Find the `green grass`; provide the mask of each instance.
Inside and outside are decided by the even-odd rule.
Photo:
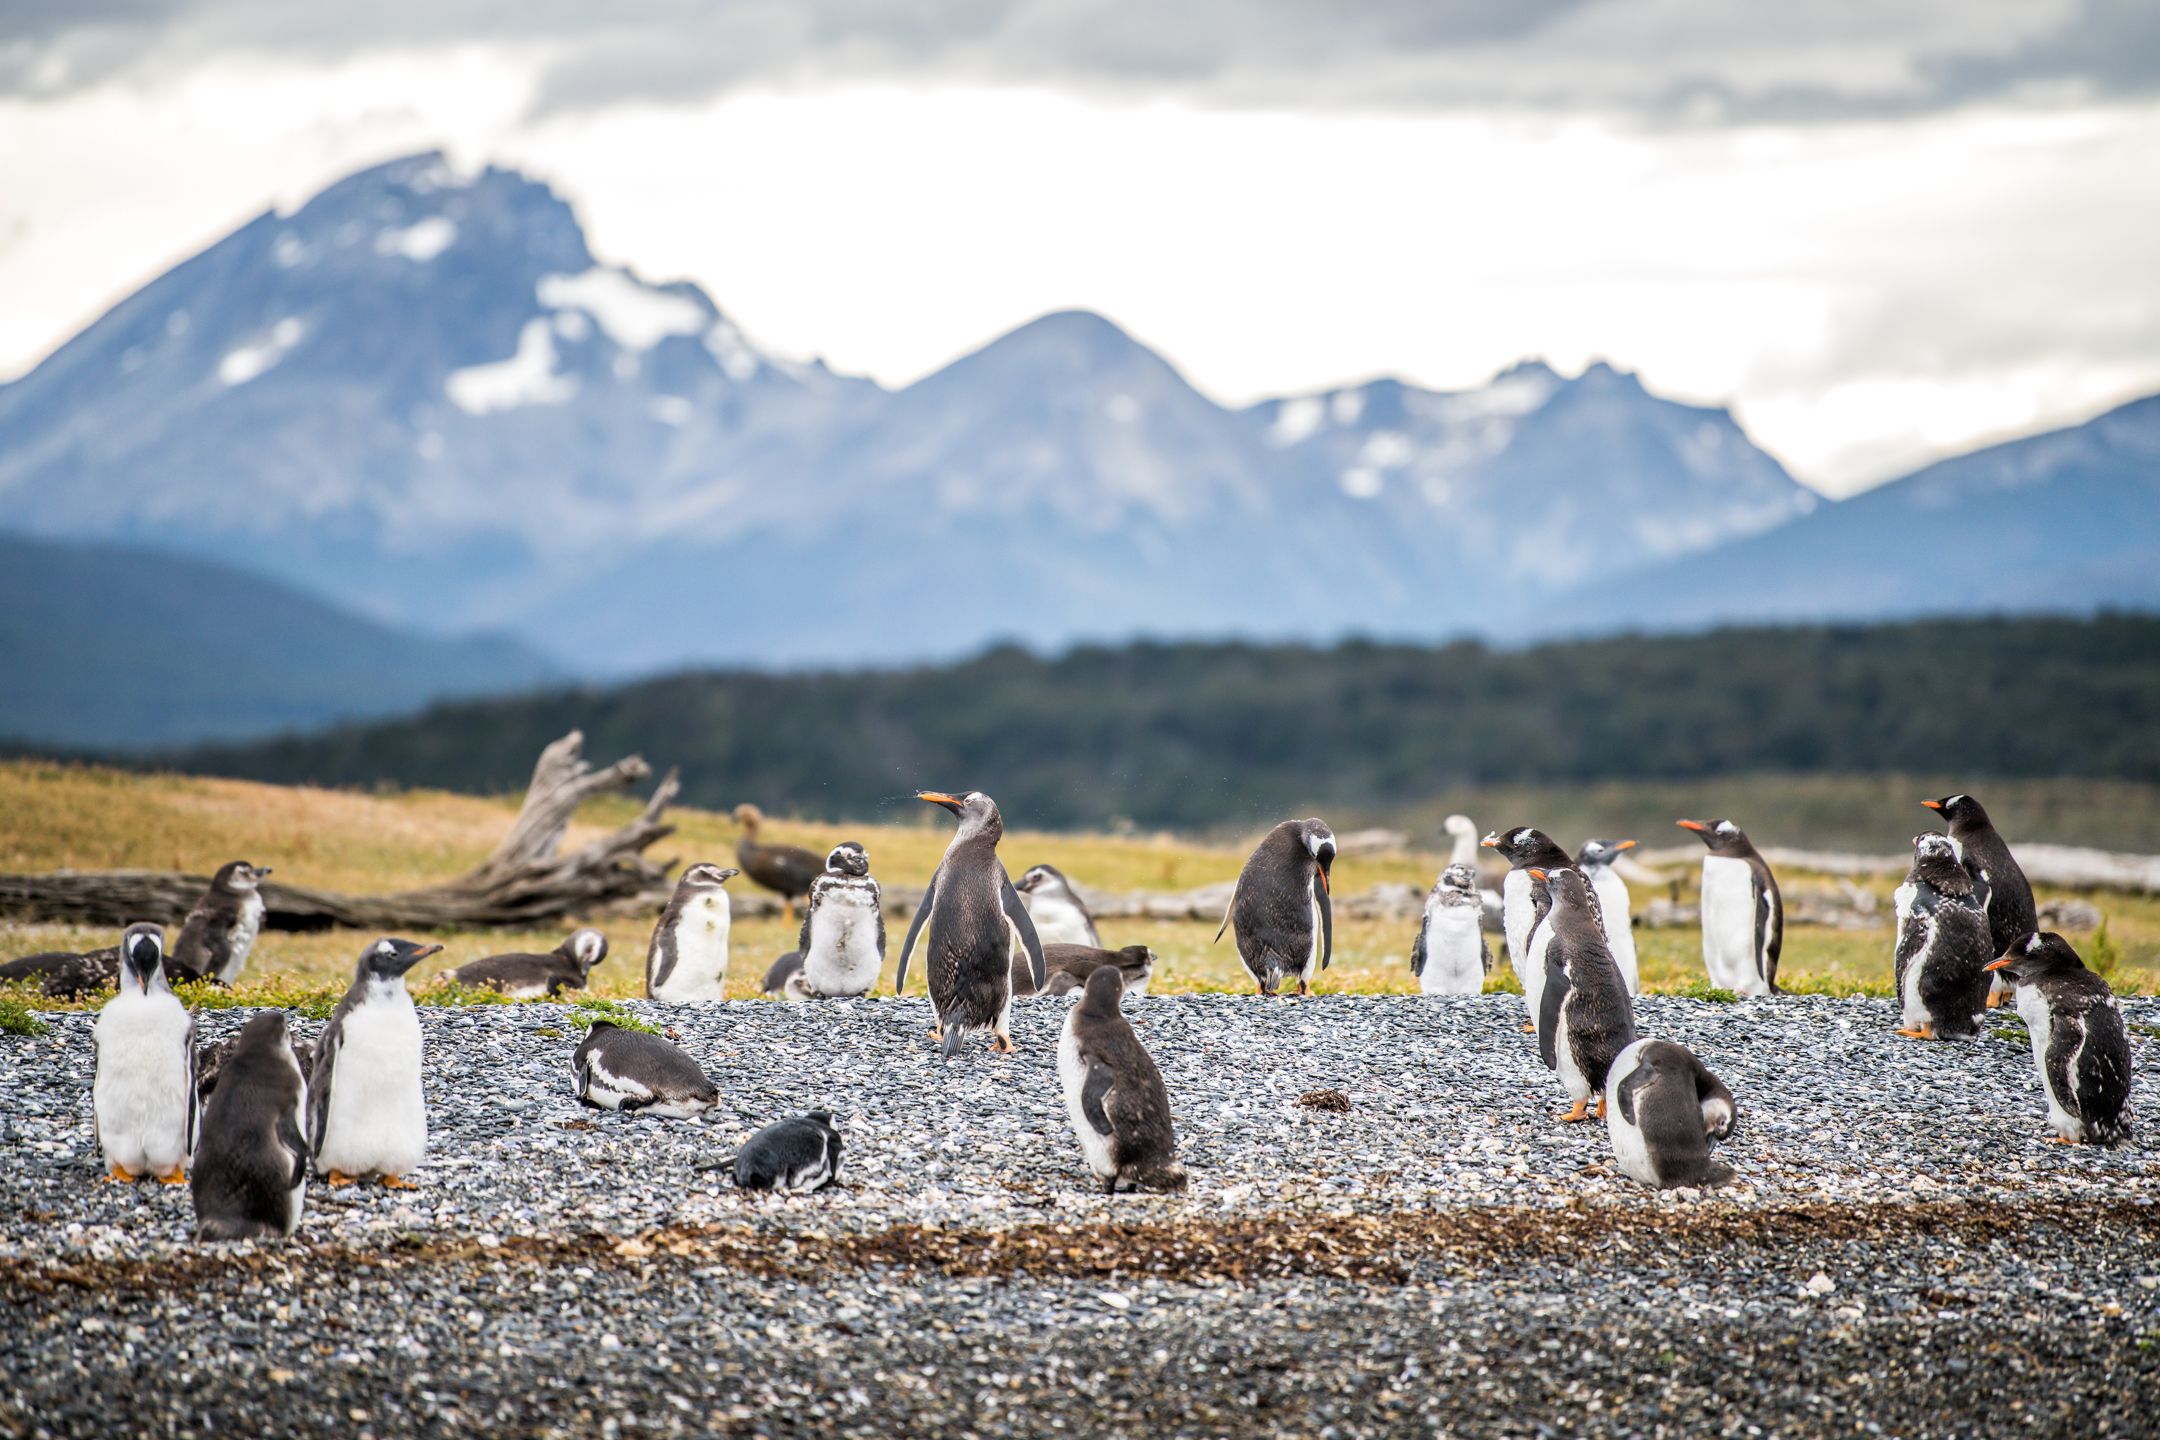
[[[11,996],[0,996],[0,1032],[26,1037],[36,1037],[47,1033],[50,1027],[24,1002]]]
[[[611,1023],[619,1028],[657,1034],[662,1033],[660,1027],[639,1017],[618,1001],[603,998],[589,997],[575,1002],[566,1017],[568,1023],[580,1032],[589,1031],[593,1024],[599,1022]]]

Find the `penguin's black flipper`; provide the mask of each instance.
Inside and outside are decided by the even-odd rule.
[[[1767,867],[1759,861],[1751,868],[1757,945],[1758,971],[1770,993],[1779,993],[1776,975],[1781,952],[1783,922],[1781,901],[1774,884],[1769,881]]]
[[[903,993],[909,961],[918,936],[934,907],[937,884],[942,865],[939,872],[933,874],[911,923],[905,940],[896,975],[894,994],[898,996]]]
[[[1323,971],[1329,967],[1332,950],[1332,911],[1328,884],[1324,878],[1316,876],[1314,884],[1321,926],[1321,946],[1320,967]]]
[[[1427,960],[1426,929],[1421,919],[1410,954],[1410,972],[1414,978],[1421,978]]]
[[[1109,1068],[1099,1063],[1090,1063],[1081,1094],[1082,1111],[1089,1123],[1100,1135],[1109,1136],[1115,1134],[1107,1107],[1114,1093],[1117,1078]]]
[[[293,1155],[293,1166],[287,1181],[288,1186],[298,1186],[305,1180],[310,1162],[309,1150],[295,1112],[281,1111],[276,1122],[276,1134],[279,1141]]]
[[[192,1157],[196,1148],[201,1103],[199,1091],[197,1024],[195,1015],[190,1011],[184,1045],[186,1060],[187,1088],[187,1112],[185,1132],[185,1153]]]
[[[1007,918],[1018,932],[1031,961],[1035,992],[1040,994],[1047,981],[1046,960],[1042,945],[1031,918],[1009,878],[1000,865],[1001,893],[1001,905]]]
[[[337,1058],[342,1039],[342,1025],[348,1003],[342,999],[317,1042],[308,1087],[310,1157],[319,1155],[325,1133]]]
[[[1566,969],[1547,958],[1547,975],[1541,997],[1540,1013],[1537,1025],[1537,1039],[1541,1059],[1548,1069],[1557,1070],[1557,1036],[1560,1016],[1570,985]]]
[[[2127,1104],[2131,1085],[2128,1036],[2120,1014],[2112,1005],[2101,1003],[2093,1005],[2083,1016],[2088,1039],[2078,1055],[2076,1073],[2072,1078],[2078,1086],[2079,1116],[2086,1122],[2089,1138],[2104,1145],[2118,1144],[2130,1138],[2131,1128]]]

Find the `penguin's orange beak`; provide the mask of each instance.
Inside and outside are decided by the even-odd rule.
[[[1941,811],[1943,807],[1942,802],[1938,800],[1928,799],[1920,802],[1925,808],[1937,811]]]
[[[429,958],[442,952],[445,947],[440,944],[420,947],[415,955],[415,962]]]
[[[956,814],[960,813],[965,803],[959,798],[944,792],[918,791],[915,798],[941,806]]]
[[[1530,867],[1527,872],[1531,877],[1541,882],[1548,879],[1548,873],[1545,869],[1534,867]]]
[[[2014,962],[2014,957],[2006,955],[1985,965],[1983,969],[1987,971],[1999,971],[2010,967]]]
[[[1496,838],[1487,837],[1480,840],[1480,845],[1485,848],[1498,848],[1499,843]]]
[[[1680,819],[1676,823],[1679,827],[1688,829],[1697,832],[1704,832],[1709,828],[1704,822],[1688,819]]]
[[[1615,849],[1619,851],[1625,851],[1637,847],[1638,841],[1634,839],[1627,839],[1616,842]]]

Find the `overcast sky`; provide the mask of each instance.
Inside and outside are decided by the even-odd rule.
[[[2079,419],[2160,385],[2160,6],[2140,0],[1875,0],[1776,5],[1719,0],[1504,0],[1290,3],[1285,0],[780,0],[767,4],[402,0],[330,7],[273,0],[0,0],[0,379],[19,374],[117,298],[270,204],[293,204],[355,166],[430,146],[528,168],[577,204],[597,251],[654,278],[693,277],[767,346],[902,384],[1044,309],[1102,309],[1228,403],[1392,372],[1436,387],[1469,385],[1529,353],[1570,369],[1605,356],[1667,393],[1722,403],[1803,478],[1838,493],[1980,441]]]

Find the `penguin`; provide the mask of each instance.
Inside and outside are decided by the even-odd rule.
[[[1117,968],[1104,964],[1088,977],[1081,998],[1068,1012],[1058,1048],[1058,1065],[1068,1112],[1085,1161],[1108,1195],[1119,1189],[1183,1190],[1188,1179],[1179,1162],[1168,1097],[1160,1072],[1121,1010],[1123,983]]]
[[[1531,954],[1530,942],[1549,902],[1542,883],[1533,878],[1532,869],[1557,870],[1572,864],[1565,851],[1540,829],[1521,827],[1508,831],[1487,833],[1480,845],[1497,850],[1512,866],[1502,883],[1504,930],[1510,962],[1523,989],[1529,1019],[1522,1028],[1534,1032],[1541,1010],[1541,995],[1546,973],[1544,964]]]
[[[1894,955],[1895,982],[1902,1003],[1900,1035],[1918,1039],[1979,1038],[1976,1013],[1984,1010],[1992,981],[1986,967],[1991,959],[1988,921],[1979,907],[1975,885],[1949,837],[1929,831],[1914,837],[1914,856],[1908,874],[1894,895],[1897,925]]]
[[[234,983],[245,966],[263,923],[265,904],[258,888],[261,880],[273,873],[271,867],[256,867],[245,861],[231,861],[219,868],[202,898],[188,914],[171,951],[171,967],[175,977],[188,980],[210,979],[228,987]]]
[[[1029,868],[1015,884],[1035,923],[1038,936],[1044,945],[1065,944],[1101,949],[1102,941],[1092,916],[1083,900],[1061,872],[1048,864],[1038,864]]]
[[[740,871],[700,862],[686,870],[654,929],[646,962],[646,996],[651,999],[672,1002],[723,1000],[728,959],[732,906],[723,885]]]
[[[697,1117],[718,1103],[719,1088],[688,1054],[660,1035],[596,1019],[573,1055],[574,1094],[587,1107],[681,1119]]]
[[[221,1069],[215,1095],[204,1108],[191,1186],[199,1241],[223,1241],[291,1236],[301,1221],[310,1156],[304,1133],[308,1089],[282,1011],[258,1012],[242,1027]]]
[[[1970,795],[1958,794],[1920,803],[1943,816],[1962,863],[1977,885],[1979,905],[1989,922],[1991,958],[2004,955],[2038,929],[2037,909],[2031,885],[1982,805]],[[1988,1002],[1991,1006],[2009,1001],[2012,988],[2006,983],[1992,983]]]
[[[1453,813],[1444,818],[1443,830],[1450,838],[1449,865],[1469,865],[1474,874],[1478,872],[1480,838],[1472,820],[1461,813]],[[1481,924],[1484,931],[1497,934],[1504,933],[1504,903],[1500,892],[1480,886],[1477,892],[1482,905]]]
[[[757,836],[765,818],[756,805],[737,805],[732,816],[743,832],[736,847],[740,872],[762,887],[782,895],[784,918],[793,921],[795,901],[805,897],[825,868],[816,853],[803,847],[760,843]]]
[[[1606,1116],[1610,1065],[1636,1038],[1631,1002],[1612,956],[1588,886],[1578,870],[1533,871],[1533,877],[1547,884],[1551,907],[1543,923],[1550,937],[1545,949],[1546,978],[1541,990],[1541,1010],[1537,1028],[1541,1056],[1548,1067],[1557,1069],[1574,1105],[1558,1118],[1568,1124],[1592,1118],[1585,1107],[1592,1096],[1597,1097],[1597,1118]]]
[[[1428,995],[1473,995],[1482,993],[1485,978],[1492,968],[1492,956],[1481,927],[1482,908],[1474,865],[1451,863],[1440,875],[1427,897],[1419,929],[1410,952],[1411,974],[1419,980],[1421,992]]]
[[[120,948],[116,945],[81,953],[60,951],[42,952],[19,958],[0,966],[0,984],[38,984],[47,999],[78,1000],[99,990],[116,985],[120,972]]]
[[[730,1161],[735,1185],[746,1190],[778,1190],[803,1194],[837,1185],[842,1142],[829,1111],[815,1110],[765,1126],[750,1137]]]
[[[197,1063],[197,1094],[200,1105],[207,1107],[226,1066],[238,1052],[244,1028],[221,1041],[199,1048]],[[314,1047],[307,1039],[291,1033],[288,1026],[287,1041],[303,1080],[312,1072]],[[303,1111],[303,1130],[306,1116]]]
[[[1234,928],[1240,956],[1262,995],[1275,995],[1284,980],[1295,976],[1298,995],[1307,995],[1315,972],[1328,968],[1332,952],[1331,870],[1338,848],[1331,829],[1318,818],[1281,822],[1263,838],[1242,867],[1214,942],[1219,942],[1225,929]]]
[[[798,940],[801,969],[785,989],[790,998],[847,998],[868,994],[877,984],[885,958],[886,938],[879,883],[870,876],[867,855],[860,843],[849,841],[836,846],[826,857],[825,870],[810,888]]]
[[[317,1043],[309,1084],[310,1138],[316,1170],[335,1188],[373,1174],[386,1189],[414,1188],[407,1175],[421,1163],[426,1150],[427,1120],[422,1082],[423,1042],[418,1016],[404,977],[417,964],[443,948],[383,937],[362,951],[352,984],[333,1011]]]
[[[2103,978],[2086,968],[2072,946],[2057,932],[2039,932],[2030,936],[1987,967],[2014,984],[2017,1010],[2028,1026],[2036,1068],[2047,1102],[2050,1139],[2061,1143],[2122,1144],[2132,1137],[2129,1106],[2132,1072],[2128,1038],[2118,1002]]]
[[[1575,864],[1589,882],[1615,963],[1619,968],[1630,996],[1640,995],[1638,958],[1632,930],[1631,903],[1626,883],[1613,868],[1618,856],[1637,846],[1635,839],[1612,840],[1588,839],[1579,849]]]
[[[1784,919],[1780,892],[1769,866],[1744,833],[1728,819],[1702,821],[1682,819],[1675,823],[1697,834],[1709,850],[1703,861],[1701,888],[1701,925],[1706,968],[1711,984],[1745,997],[1777,993],[1776,973],[1781,951]]]
[[[1710,1158],[1710,1143],[1730,1137],[1737,1118],[1731,1093],[1684,1044],[1646,1037],[1630,1044],[1613,1060],[1607,1079],[1607,1123],[1616,1161],[1625,1175],[1657,1189],[1721,1185],[1733,1179],[1731,1167]]]
[[[136,923],[125,929],[120,945],[119,992],[99,1010],[94,1030],[93,1122],[110,1181],[129,1182],[152,1174],[165,1184],[185,1183],[185,1166],[194,1148],[197,1115],[195,1020],[170,989],[164,972],[164,931],[153,923]]]
[[[810,998],[806,990],[798,982],[791,991],[789,983],[801,975],[804,964],[803,956],[800,950],[793,950],[778,957],[768,969],[761,984],[761,993],[791,1000],[802,1000]]]
[[[1015,995],[1065,995],[1082,988],[1097,969],[1110,968],[1119,972],[1126,996],[1145,996],[1155,960],[1154,952],[1146,945],[1134,945],[1115,950],[1052,942],[1043,946],[1046,978],[1042,990],[1034,989],[1032,973],[1023,957],[1016,955],[1011,969]]]
[[[605,959],[609,948],[606,936],[598,929],[584,928],[573,932],[553,951],[546,954],[508,953],[481,958],[444,972],[444,976],[459,985],[474,989],[493,989],[513,999],[552,998],[564,990],[585,989],[592,970]]]
[[[1010,1055],[1017,1049],[1008,1033],[1012,998],[1011,969],[1016,950],[1025,950],[1037,991],[1046,982],[1046,963],[1040,939],[995,850],[1003,831],[1002,817],[992,797],[977,791],[958,796],[925,790],[916,796],[960,816],[961,823],[933,875],[905,939],[894,990],[902,992],[910,957],[919,934],[928,926],[927,982],[946,1058],[957,1052],[965,1029],[991,1029],[993,1050]]]

